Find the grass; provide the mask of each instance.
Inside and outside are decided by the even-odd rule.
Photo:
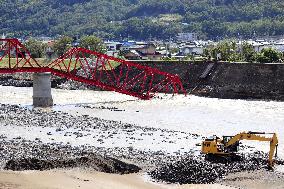
[[[106,65],[106,70],[111,70],[111,68],[114,69],[119,66],[122,63],[110,60],[108,65]],[[109,65],[109,64],[111,64]],[[110,65],[112,65],[110,66]]]
[[[11,59],[7,58],[3,58],[0,62],[0,68],[9,68],[9,62],[12,68],[13,67],[17,64],[17,59],[15,58],[9,58]],[[30,63],[34,66],[36,67],[36,63],[35,62],[31,60]],[[22,67],[25,62],[25,60],[22,60],[20,63],[20,67],[21,65]],[[28,63],[24,66],[26,67],[29,67],[30,65]],[[19,60],[21,60],[20,58]]]
[[[68,65],[70,64],[70,71],[71,71],[76,68],[76,69],[80,68],[81,67],[80,62],[80,61],[76,62],[73,58],[71,61],[67,59],[52,68],[56,69],[60,69],[61,66],[61,69],[66,70],[65,65],[68,69]],[[38,64],[42,66],[42,67],[46,66],[56,59],[48,60],[44,58],[37,58],[36,60]],[[109,61],[110,65],[108,64],[104,67],[106,67],[106,70],[111,70],[112,67],[113,69],[120,65],[121,63],[114,61],[111,60]],[[3,58],[1,62],[0,60],[0,68],[9,68],[9,59],[7,58]],[[13,67],[16,65],[17,61],[17,59],[15,58],[11,58],[10,61],[11,67]],[[32,65],[35,67],[37,67],[36,63],[31,60]],[[23,66],[25,60],[22,60],[20,64],[20,66]],[[25,67],[29,67],[30,65],[27,63],[25,66]],[[83,64],[84,62],[85,61],[81,61]],[[75,66],[76,64],[76,67]]]
[[[68,66],[69,66],[69,70],[71,71],[75,69],[77,69],[81,67],[80,64],[79,60],[76,65],[76,61],[74,60],[69,61],[71,60],[63,60],[65,61],[61,62],[53,67],[55,69],[62,70],[66,70],[66,67],[68,70]],[[55,60],[50,61],[47,65],[46,63],[46,66],[53,61]],[[69,65],[70,64],[70,67]]]

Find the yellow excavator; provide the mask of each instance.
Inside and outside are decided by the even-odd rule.
[[[270,142],[270,147],[268,163],[269,168],[273,168],[274,164],[273,156],[275,151],[275,157],[277,157],[277,151],[278,141],[277,134],[275,133],[253,132],[243,132],[233,136],[224,136],[221,138],[214,136],[210,138],[205,139],[202,143],[202,153],[205,154],[205,158],[211,160],[215,158],[232,158],[236,157],[236,154],[239,150],[239,142],[242,140],[266,141]],[[272,137],[268,137],[269,134]]]

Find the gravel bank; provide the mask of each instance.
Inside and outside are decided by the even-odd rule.
[[[107,173],[124,174],[137,173],[142,169],[137,166],[132,164],[129,164],[121,161],[114,158],[107,157],[103,157],[97,154],[90,154],[86,155],[79,155],[81,156],[76,158],[72,157],[68,158],[66,156],[61,159],[56,159],[50,160],[49,158],[43,159],[32,158],[12,159],[7,162],[4,168],[6,170],[20,171],[31,170],[46,170],[62,168],[84,168]]]
[[[167,148],[163,149],[163,146],[175,145],[180,146],[180,141],[184,141],[196,143],[201,141],[202,136],[185,132],[154,128],[141,127],[134,124],[128,124],[117,121],[109,121],[84,115],[82,116],[76,116],[57,111],[37,109],[29,109],[13,105],[0,105],[0,125],[2,134],[0,136],[0,166],[2,169],[17,170],[43,170],[57,168],[72,168],[77,167],[111,173],[116,173],[123,174],[137,172],[141,170],[148,173],[154,180],[166,182],[184,184],[188,183],[192,184],[217,183],[230,173],[247,171],[248,170],[265,170],[266,164],[266,158],[262,153],[254,154],[241,162],[223,164],[204,161],[198,154],[196,150],[184,152],[180,149],[175,149],[174,153],[169,152]],[[120,111],[122,110],[114,107],[99,106],[98,109],[106,109],[109,111]],[[125,145],[121,145],[119,140],[125,141]],[[159,142],[164,145],[159,146]],[[142,144],[146,146],[138,147]]]
[[[172,154],[162,150],[153,151],[151,150],[140,150],[135,147],[135,141],[139,144],[145,142],[142,140],[155,139],[155,135],[159,135],[161,142],[165,145],[175,143],[172,139],[176,136],[183,136],[185,140],[198,137],[197,135],[154,128],[145,128],[130,124],[125,124],[120,122],[104,120],[87,116],[73,116],[66,113],[50,111],[45,111],[41,109],[29,109],[20,107],[16,105],[2,105],[0,107],[0,125],[1,129],[0,142],[0,168],[5,169],[17,170],[36,169],[42,170],[54,168],[73,167],[81,167],[92,168],[99,171],[118,173],[129,173],[139,171],[141,166],[144,170],[148,170],[174,158],[185,154],[178,150]],[[110,144],[111,148],[97,146],[107,146],[108,140],[115,141],[121,139],[126,141],[124,147],[119,147],[121,144]],[[132,162],[138,166],[125,164],[117,159]],[[85,138],[93,140],[96,144],[92,145],[91,141],[86,141]]]
[[[242,161],[226,162],[221,163],[205,161],[205,160],[198,158],[192,159],[194,158],[187,158],[176,161],[172,163],[168,163],[153,171],[149,172],[149,173],[153,178],[158,180],[163,181],[170,183],[187,184],[210,184],[215,183],[218,179],[222,179],[222,178],[230,173],[233,173],[247,171],[253,171],[262,169],[267,171],[267,161],[265,155],[261,153],[250,154],[246,157],[244,157]],[[284,173],[283,176],[284,179]]]

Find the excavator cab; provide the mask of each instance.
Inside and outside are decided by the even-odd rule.
[[[236,142],[232,145],[228,146],[225,148],[225,152],[230,153],[237,153],[239,150],[239,146],[240,142],[238,141]],[[234,136],[223,136],[223,140],[222,142],[224,145],[225,147],[228,143]]]
[[[223,141],[220,138],[214,135],[215,136],[212,136],[204,140],[202,144],[202,153],[206,154],[211,153],[209,154],[222,153],[224,150],[224,146],[221,141]]]

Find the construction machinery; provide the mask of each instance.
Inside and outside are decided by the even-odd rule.
[[[215,158],[224,158],[229,159],[238,157],[237,153],[239,150],[239,145],[241,140],[267,141],[270,142],[270,147],[268,163],[269,168],[273,168],[274,162],[273,157],[275,152],[275,157],[277,157],[277,151],[278,141],[277,134],[275,133],[253,132],[243,132],[233,136],[224,136],[221,138],[214,136],[210,138],[205,139],[202,144],[202,153],[205,154],[205,158],[211,160]]]

